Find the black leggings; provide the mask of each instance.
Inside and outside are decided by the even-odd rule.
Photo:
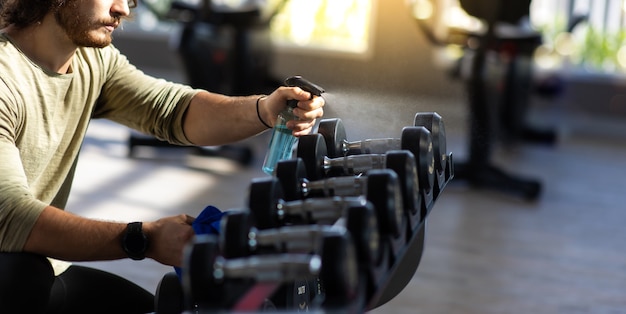
[[[45,257],[27,253],[0,253],[0,313],[149,313],[154,311],[154,296],[149,292],[135,284],[125,279],[110,273],[87,267],[73,265],[60,275],[55,277],[51,265]]]

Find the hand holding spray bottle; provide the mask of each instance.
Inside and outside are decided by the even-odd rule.
[[[262,169],[265,173],[272,175],[275,167],[278,161],[288,159],[292,157],[293,147],[297,139],[287,127],[286,122],[290,120],[297,119],[293,113],[293,109],[297,107],[298,100],[287,100],[287,108],[278,115],[277,120],[274,126],[269,144],[268,151],[266,155]],[[315,96],[320,96],[324,93],[324,89],[317,85],[308,81],[300,76],[294,76],[287,78],[284,82],[286,86],[294,87],[298,87],[311,94],[311,99]]]

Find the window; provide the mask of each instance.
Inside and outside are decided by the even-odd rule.
[[[373,21],[374,8],[378,0],[212,0],[214,5],[225,7],[236,7],[240,5],[253,3],[260,8],[264,18],[271,16],[270,29],[273,41],[278,49],[297,50],[308,53],[327,53],[357,57],[366,57],[370,55],[372,47]],[[143,33],[162,34],[171,32],[176,26],[174,22],[164,18],[169,10],[172,0],[143,0],[139,7],[134,10],[135,18],[133,23],[125,23],[125,30],[136,31]],[[193,6],[200,6],[200,0],[179,0]]]
[[[553,56],[545,60],[559,60],[557,65],[562,66],[572,65],[577,68],[592,72],[617,73],[626,74],[626,2],[611,0],[596,1],[588,0],[533,0],[533,22],[545,35],[545,46],[538,52],[544,56]],[[577,18],[583,19],[571,32],[566,32],[569,24]],[[559,58],[554,58],[555,54]]]
[[[622,0],[532,0],[530,10],[529,25],[543,33],[544,43],[536,52],[535,61],[540,68],[548,70],[559,69],[609,73],[626,74],[626,2]],[[461,9],[458,0],[405,0],[413,6],[415,19],[428,21],[435,36],[445,38],[451,34],[453,29],[461,29],[479,32],[485,28],[481,21],[469,16]],[[454,59],[462,56],[462,51],[452,45],[444,50],[447,59]],[[573,21],[580,21],[575,27],[571,27]]]
[[[289,0],[271,21],[271,32],[274,42],[279,49],[300,49],[304,48],[308,51],[349,55],[354,56],[368,56],[371,51],[373,26],[373,10],[376,0]],[[269,0],[270,6],[282,0]]]

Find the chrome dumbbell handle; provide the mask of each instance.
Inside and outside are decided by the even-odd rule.
[[[386,165],[386,154],[370,154],[366,155],[354,155],[337,158],[332,158],[324,157],[322,168],[327,172],[334,168],[341,169],[344,174],[351,175],[359,175],[371,169],[383,169]]]
[[[271,229],[259,230],[253,228],[249,234],[249,242],[253,251],[258,246],[264,246],[275,247],[277,252],[283,250],[292,253],[308,253],[321,250],[322,237],[340,232],[345,232],[345,228],[340,226],[328,225],[296,225],[294,226],[283,227]]]
[[[284,202],[279,202],[277,206],[277,215],[279,220],[283,220],[288,216],[300,216],[304,218],[310,218],[317,222],[322,224],[331,223],[343,216],[344,210],[350,206],[365,206],[367,201],[364,196],[342,197],[336,196],[334,197],[330,197],[309,199]]]
[[[315,191],[320,192],[325,196],[346,196],[361,195],[365,194],[367,183],[367,178],[362,176],[348,176],[344,177],[335,177],[314,181],[303,180],[302,185],[302,189],[305,193],[303,194],[306,196]]]
[[[383,154],[388,151],[398,149],[401,147],[401,138],[381,138],[379,139],[367,139],[360,141],[356,141],[352,142],[344,141],[342,147],[344,147],[344,155],[348,154],[352,155],[357,154]]]
[[[261,282],[285,282],[307,277],[319,275],[321,267],[321,259],[319,255],[303,254],[296,254],[284,253],[282,254],[264,255],[252,256],[243,258],[225,259],[219,256],[216,260],[213,269],[213,277],[218,281],[228,278],[251,278]]]

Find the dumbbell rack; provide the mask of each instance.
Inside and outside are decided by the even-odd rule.
[[[166,302],[167,296],[160,300],[157,290],[157,313],[274,312],[287,313],[305,311],[324,313],[333,312],[362,313],[385,304],[404,289],[419,265],[424,247],[427,217],[447,184],[454,176],[452,154],[445,151],[445,130],[441,116],[431,113],[416,113],[413,126],[404,128],[400,147],[390,147],[389,151],[357,152],[345,150],[341,153],[347,166],[352,159],[358,160],[385,161],[380,163],[372,162],[367,172],[358,167],[344,166],[344,173],[319,169],[333,162],[328,155],[328,144],[347,143],[341,119],[321,120],[318,133],[300,137],[294,160],[280,161],[273,176],[251,180],[246,207],[230,211],[222,218],[220,235],[198,235],[186,250],[183,270],[181,310],[159,311],[158,302]],[[347,192],[342,182],[355,181],[353,192]],[[284,184],[293,184],[294,177],[298,183],[295,189]],[[311,192],[315,187],[323,191],[316,194]],[[300,193],[300,197],[294,197],[293,191]]]

